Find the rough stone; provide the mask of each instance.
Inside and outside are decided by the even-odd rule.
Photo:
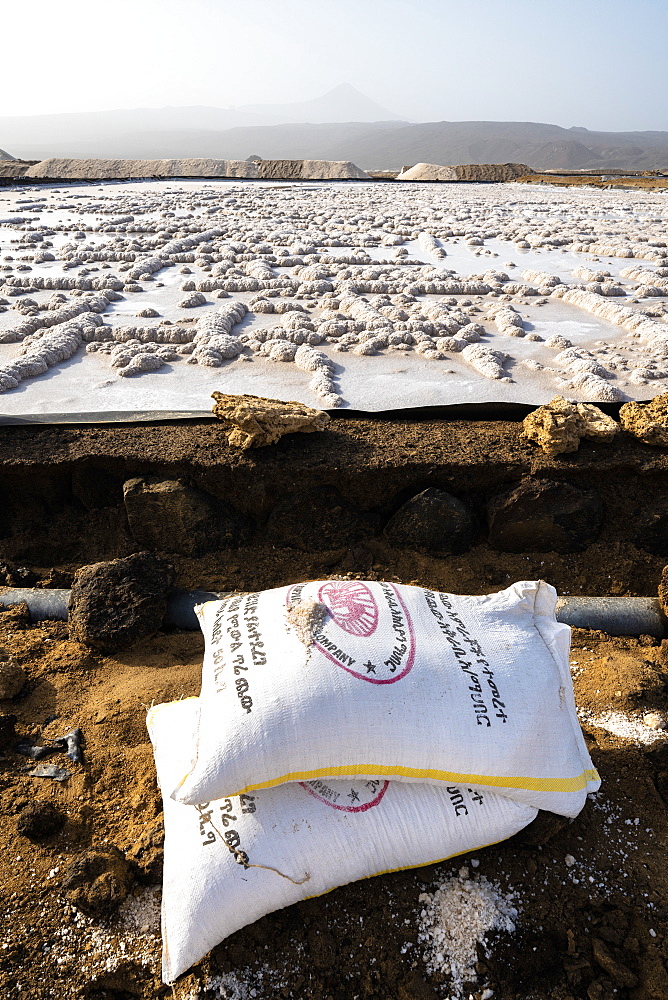
[[[3,659],[4,655],[0,649],[0,700],[12,699],[18,695],[22,690],[26,681],[26,675],[23,669],[11,658]]]
[[[373,533],[376,519],[357,510],[345,501],[333,487],[321,487],[284,499],[275,506],[267,522],[267,532],[284,544],[307,551],[321,551],[350,547]]]
[[[72,588],[69,609],[70,636],[90,647],[107,652],[129,647],[139,640],[155,633],[161,625],[167,606],[167,595],[173,580],[173,571],[167,562],[147,552],[141,552],[125,558],[86,566],[76,574]]]
[[[102,848],[93,848],[83,853],[68,869],[63,880],[62,887],[70,903],[87,915],[94,917],[106,916],[117,908],[127,897],[134,881],[134,875],[128,861],[118,848],[111,846]]]
[[[39,841],[49,838],[61,830],[66,821],[66,816],[49,801],[37,801],[28,804],[19,813],[17,819],[17,830],[18,834],[34,841]]]
[[[295,401],[281,401],[250,395],[228,395],[216,391],[211,395],[215,402],[213,413],[225,423],[228,442],[231,446],[246,449],[274,444],[285,434],[298,432],[309,433],[323,430],[330,420],[329,415],[323,411],[317,410]]]
[[[654,711],[645,714],[642,719],[643,724],[654,730],[662,731],[668,729],[668,722],[662,712]]]
[[[583,490],[569,483],[543,480],[527,480],[515,488],[493,499],[488,507],[489,544],[500,551],[515,552],[535,551],[567,553],[581,551],[595,540],[600,530],[603,516],[603,504],[595,493]]]
[[[646,444],[662,447],[668,447],[668,393],[655,396],[649,403],[645,404],[630,402],[623,404],[620,409],[620,420],[622,428],[636,437]]]
[[[372,553],[365,544],[350,546],[337,568],[341,573],[351,573],[368,575],[371,572],[374,559]]]
[[[228,505],[204,492],[176,480],[168,480],[148,476],[128,480],[124,485],[124,499],[130,530],[136,542],[147,549],[193,556],[223,548],[235,547],[245,537],[246,521]]]
[[[460,500],[437,488],[428,488],[406,502],[392,517],[384,529],[384,533],[390,543],[398,547],[427,553],[460,554],[468,550],[472,544],[473,524],[470,511]]]
[[[547,404],[538,408],[527,416],[523,422],[524,435],[529,440],[539,445],[548,457],[553,458],[559,454],[577,451],[582,437],[598,441],[611,442],[619,430],[619,425],[596,406],[571,401],[561,396],[556,396]]]

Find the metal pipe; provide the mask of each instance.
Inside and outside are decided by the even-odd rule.
[[[0,605],[7,606],[24,602],[28,605],[31,621],[57,620],[66,621],[68,617],[68,609],[71,590],[41,589],[24,589],[0,588]],[[219,600],[229,596],[229,592],[213,592],[202,590],[176,590],[169,595],[164,625],[189,630],[198,630],[199,624],[194,609],[197,605],[213,600]]]
[[[625,635],[629,636],[646,635],[661,639],[667,634],[668,623],[657,598],[637,597],[601,597],[567,596],[558,598],[556,608],[556,619],[572,627],[603,631],[611,635]]]
[[[57,589],[24,589],[0,588],[0,605],[8,606],[25,602],[28,606],[32,623],[46,620],[67,620],[68,606],[71,590]]]
[[[610,597],[567,596],[557,598],[556,619],[573,627],[603,631],[612,635],[648,635],[658,639],[668,636],[668,623],[657,598],[637,597]],[[0,606],[27,602],[32,622],[47,620],[67,620],[70,590],[0,588]],[[213,600],[219,600],[229,596],[231,592],[214,592],[202,590],[175,590],[170,594],[164,622],[166,626],[196,631],[199,626],[194,610],[197,605]]]
[[[231,596],[231,592],[210,592],[202,590],[175,590],[169,597],[164,623],[166,625],[186,630],[199,630],[199,622],[194,610],[196,606],[209,601],[219,600]]]

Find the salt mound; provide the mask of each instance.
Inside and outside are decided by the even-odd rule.
[[[0,154],[0,177],[18,177],[23,176],[28,168],[28,164],[27,163],[10,158],[5,159]]]
[[[478,164],[458,165],[454,167],[457,174],[457,179],[461,181],[473,181],[504,182],[513,180],[519,177],[530,175],[535,172],[527,165],[522,163],[508,163],[496,164]]]
[[[325,179],[362,179],[371,180],[370,176],[350,161],[302,160],[302,179],[306,180]]]
[[[49,158],[30,167],[26,172],[27,177],[56,180],[61,179],[113,179],[163,177],[217,177],[255,179],[304,180],[327,179],[370,179],[366,173],[349,161],[301,160],[269,160],[249,161],[202,158],[167,159],[89,159]]]
[[[510,181],[522,176],[533,174],[533,170],[525,164],[512,163],[494,164],[471,164],[451,166],[446,166],[423,163],[419,163],[414,166],[402,172],[397,176],[397,180],[416,181],[457,181],[480,182],[503,182]]]
[[[93,159],[49,158],[38,163],[28,169],[25,176],[34,178],[63,179],[107,179],[161,177],[227,177],[254,178],[258,176],[257,164],[236,160],[222,160],[205,158],[167,159]]]
[[[458,178],[454,167],[431,164],[421,162],[406,170],[401,172],[396,179],[401,180],[440,181],[456,181]]]
[[[276,160],[259,160],[254,162],[257,169],[257,176],[263,179],[294,180],[298,180],[302,178],[303,161],[291,159],[280,159]]]

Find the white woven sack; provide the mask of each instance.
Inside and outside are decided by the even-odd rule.
[[[497,791],[525,803],[568,816],[578,815],[588,792],[600,787],[576,715],[569,665],[570,628],[555,621],[556,591],[544,582],[520,582],[499,593],[480,597],[455,596],[392,583],[324,580],[204,604],[198,613],[206,640],[196,751],[172,793],[179,801],[194,803],[288,782],[330,776],[362,776],[456,784]]]
[[[197,721],[197,700],[190,699],[153,708],[147,715],[159,780],[163,792],[165,830],[162,917],[164,982],[171,982],[229,935],[266,914],[300,900],[324,893],[339,885],[387,871],[419,866],[505,840],[535,819],[537,810],[494,794],[480,794],[469,788],[355,779],[349,781],[322,779],[307,785],[297,783],[193,806],[177,803],[168,795],[188,759]]]

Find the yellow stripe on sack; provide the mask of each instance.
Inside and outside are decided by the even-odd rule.
[[[360,775],[389,778],[400,777],[458,784],[470,784],[485,785],[490,787],[511,788],[530,791],[541,791],[571,793],[584,789],[590,781],[600,781],[598,773],[595,769],[587,769],[577,776],[569,778],[534,778],[526,776],[493,776],[474,774],[466,774],[436,770],[411,768],[399,766],[390,768],[375,764],[323,768],[307,771],[291,772],[265,782],[254,783],[230,794],[238,795],[257,790],[274,787],[287,782],[296,781],[304,781],[324,777],[345,777]]]
[[[362,881],[377,877],[382,875],[424,867],[429,865],[438,864],[462,855],[474,853],[480,850],[502,843],[509,838],[507,837],[499,841],[495,841],[472,848],[468,848],[464,850],[458,851],[448,856],[430,861],[396,867],[375,872],[357,879],[354,879],[350,882],[335,886],[330,889],[325,890],[321,893],[317,893],[311,896],[304,897],[305,900],[318,898],[327,894],[344,885],[349,885],[356,881]]]

